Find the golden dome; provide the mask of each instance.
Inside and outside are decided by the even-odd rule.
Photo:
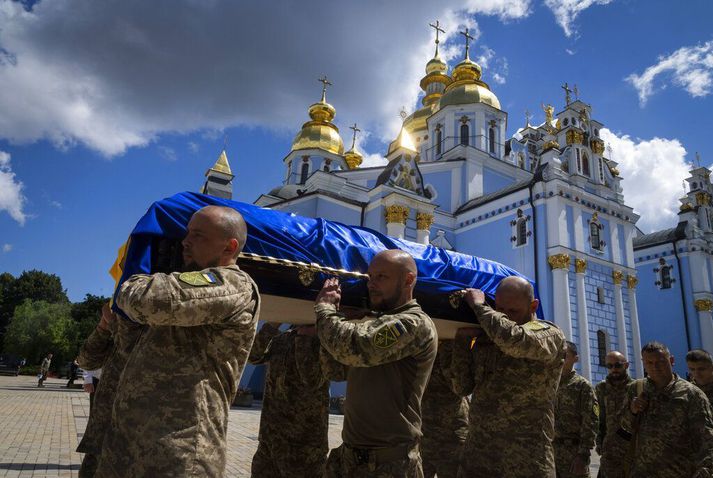
[[[484,82],[479,81],[469,82],[455,82],[448,86],[440,101],[440,108],[451,105],[469,104],[476,103],[482,103],[487,104],[497,109],[501,108],[497,97]]]
[[[407,130],[410,133],[418,132],[427,130],[427,119],[437,111],[437,103],[432,103],[424,106],[405,118],[403,122],[403,128]]]
[[[400,148],[403,148],[412,152],[417,153],[417,149],[409,133],[403,125],[399,134],[399,136],[395,140],[391,142],[388,149],[387,156],[391,155],[395,151]]]
[[[344,150],[343,140],[339,134],[339,130],[331,121],[335,117],[336,111],[333,106],[324,101],[320,101],[310,106],[309,113],[311,120],[303,124],[301,131],[296,136],[292,145],[291,151],[310,149],[321,149],[336,154],[343,154]]]
[[[358,168],[361,164],[363,160],[363,156],[354,149],[351,149],[345,153],[345,160],[349,168],[350,169],[354,169]]]
[[[452,74],[454,81],[469,80],[467,81],[480,80],[482,72],[481,66],[466,57],[464,60],[455,67]]]
[[[443,74],[447,73],[448,68],[447,65],[440,57],[436,56],[427,63],[426,68],[426,73],[428,74],[435,73],[439,73]]]

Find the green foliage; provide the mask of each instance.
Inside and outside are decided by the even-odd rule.
[[[28,365],[38,364],[48,352],[53,352],[52,368],[56,368],[59,364],[74,357],[78,350],[74,348],[76,339],[75,324],[71,317],[71,305],[67,303],[49,303],[45,301],[35,301],[27,300],[15,309],[15,313],[7,328],[5,336],[5,351],[26,358]]]
[[[60,278],[56,275],[36,270],[30,270],[22,273],[19,277],[15,278],[9,273],[0,274],[0,340],[5,332],[17,307],[27,300],[42,301],[49,303],[69,303],[66,293],[62,286]],[[3,340],[4,344],[9,341]]]
[[[92,332],[100,320],[102,306],[109,301],[109,298],[90,294],[86,294],[84,301],[77,303],[73,303],[71,307],[71,316],[74,322],[72,330],[73,334],[70,340],[73,345],[73,349],[78,352],[86,339]]]

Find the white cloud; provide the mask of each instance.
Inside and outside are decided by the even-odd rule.
[[[57,209],[62,209],[63,206],[62,205],[59,201],[53,200],[52,200],[49,202],[51,206]]]
[[[26,199],[22,193],[23,183],[17,180],[14,172],[12,171],[10,163],[10,155],[6,152],[0,151],[0,211],[5,211],[16,221],[21,225],[24,225],[27,216],[23,210]]]
[[[195,142],[192,141],[188,143],[188,146],[190,151],[195,154],[199,152],[200,148],[199,144]]]
[[[557,22],[562,28],[566,36],[569,37],[576,33],[576,28],[573,23],[578,15],[584,10],[594,5],[606,5],[613,0],[545,0],[545,4],[553,13]]]
[[[576,51],[568,48],[566,48],[565,51],[568,55],[572,56],[576,54]]]
[[[530,0],[445,0],[436,4],[426,0],[403,3],[374,0],[352,3],[317,0],[304,5],[281,0],[270,3],[186,0],[173,2],[170,9],[159,9],[151,2],[135,0],[112,0],[105,2],[55,0],[37,2],[29,12],[18,2],[0,2],[0,107],[0,138],[23,143],[47,138],[62,148],[80,143],[110,156],[121,154],[129,147],[144,145],[164,132],[219,131],[230,126],[251,125],[296,132],[307,117],[307,106],[320,98],[317,77],[325,73],[334,83],[326,97],[336,108],[338,126],[359,122],[386,139],[398,131],[397,113],[401,105],[415,105],[426,62],[433,56],[433,33],[427,24],[438,18],[447,31],[442,43],[444,55],[450,51],[462,53],[462,40],[456,33],[465,24],[478,33],[473,14],[492,15],[506,22],[530,15]]]
[[[176,151],[172,148],[165,146],[159,146],[159,151],[162,158],[170,162],[174,162],[178,159]]]
[[[476,61],[478,62],[484,71],[485,77],[490,77],[496,84],[505,84],[508,72],[508,62],[506,57],[499,57],[494,50],[482,44],[481,49],[482,53],[478,56]]]
[[[633,207],[641,217],[636,225],[646,233],[675,226],[680,205],[679,198],[684,196],[682,181],[689,176],[691,166],[685,161],[686,151],[678,139],[653,138],[648,140],[633,139],[629,136],[614,133],[607,129],[602,129],[600,133],[603,140],[611,146],[612,159],[620,164],[618,168],[623,179],[622,184],[626,204]]]
[[[634,86],[637,90],[641,106],[645,106],[649,98],[654,93],[656,77],[664,76],[675,85],[685,89],[692,97],[701,97],[710,94],[713,83],[713,39],[701,45],[680,48],[669,56],[660,56],[657,63],[647,68],[641,75],[631,74],[625,79]],[[665,84],[659,88],[665,89]]]
[[[6,243],[2,245],[2,252],[5,253],[12,251],[14,245]]]

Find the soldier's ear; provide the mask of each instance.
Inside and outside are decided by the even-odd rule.
[[[236,258],[240,251],[240,245],[239,241],[235,238],[230,238],[227,244],[224,252],[230,256],[231,257]]]

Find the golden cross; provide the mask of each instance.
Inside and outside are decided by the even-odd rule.
[[[322,77],[317,80],[323,84],[322,94],[322,98],[321,101],[324,102],[326,101],[326,93],[327,85],[332,86],[330,85],[334,85],[327,79],[326,75],[323,75]]]
[[[354,150],[357,133],[362,131],[357,127],[357,123],[354,123],[354,125],[349,127],[349,128],[353,130],[353,140],[352,144],[351,149]]]
[[[565,82],[566,83],[560,87],[565,91],[566,97],[566,105],[569,105],[571,101],[571,97],[570,94],[572,91],[569,87],[567,83]]]
[[[434,25],[433,23],[429,23],[429,26],[435,29],[436,33],[436,38],[435,42],[436,46],[436,51],[435,56],[438,56],[438,46],[440,42],[439,39],[439,32],[445,34],[445,30],[442,29],[438,20],[437,20]]]
[[[465,37],[466,44],[465,57],[467,59],[469,59],[469,40],[474,40],[474,37],[469,34],[469,29],[466,27],[464,32],[458,32]]]

